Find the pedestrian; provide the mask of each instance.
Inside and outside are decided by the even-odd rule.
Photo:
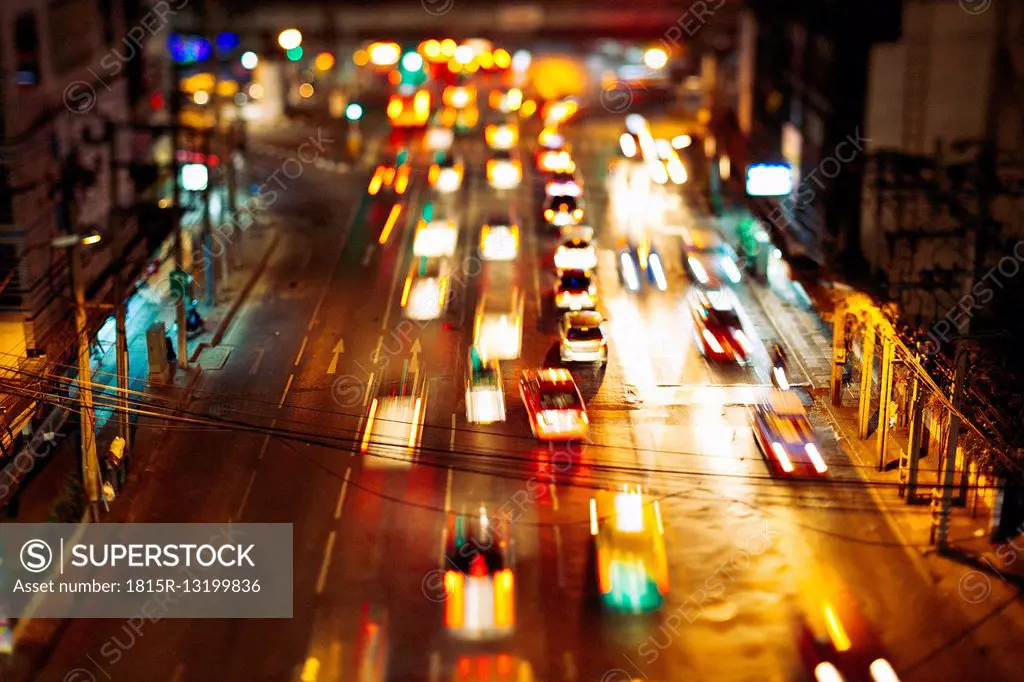
[[[177,359],[174,349],[173,344],[169,336],[165,336],[167,360],[170,365],[176,365]]]

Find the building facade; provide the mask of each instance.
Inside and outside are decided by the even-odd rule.
[[[923,326],[946,317],[964,296],[975,294],[982,303],[1001,298],[1006,286],[984,280],[1024,235],[1020,184],[1024,176],[1024,100],[1019,93],[1024,81],[1024,7],[1013,3],[978,3],[976,13],[955,0],[910,0],[905,4],[901,39],[872,49],[866,126],[870,161],[863,184],[860,247],[874,274],[887,285],[886,297],[898,303],[905,317]],[[963,332],[1001,311],[998,299],[995,305],[971,306],[970,314],[957,315],[953,327]]]

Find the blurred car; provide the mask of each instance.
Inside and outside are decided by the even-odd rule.
[[[450,257],[454,255],[456,249],[458,237],[458,225],[455,220],[433,220],[429,222],[420,219],[416,229],[413,242],[413,255],[419,257],[436,258],[445,256]]]
[[[520,394],[525,406],[533,435],[542,440],[583,440],[589,435],[589,421],[582,397],[571,374],[565,369],[524,370],[520,382]]]
[[[596,306],[597,298],[597,282],[590,271],[576,270],[565,270],[558,273],[554,289],[554,301],[556,308],[564,310],[574,310],[591,309]]]
[[[360,452],[371,457],[366,460],[366,466],[372,468],[399,468],[406,469],[412,466],[415,450],[419,446],[425,410],[425,397],[421,389],[408,382],[392,381],[379,385],[370,404],[360,445]]]
[[[738,309],[738,300],[729,290],[707,291],[693,290],[690,296],[690,305],[695,341],[698,349],[704,357],[716,362],[746,365],[751,361],[754,348],[744,328]]]
[[[537,171],[544,173],[571,173],[575,171],[576,165],[569,150],[567,149],[559,149],[555,150],[540,150],[537,155]]]
[[[660,255],[654,248],[647,238],[631,244],[628,240],[619,240],[616,256],[619,275],[621,281],[628,291],[635,293],[639,293],[647,283],[661,291],[667,291],[667,280],[663,263]]]
[[[569,235],[556,249],[554,257],[555,268],[559,270],[593,270],[597,265],[597,254],[592,242],[582,235]]]
[[[560,340],[559,345],[560,359],[564,362],[599,362],[603,364],[607,362],[607,343],[603,330],[603,319],[600,313],[596,311],[575,311],[564,314],[559,329]]]
[[[501,369],[498,361],[484,356],[474,347],[470,349],[469,366],[470,377],[467,382],[466,397],[467,420],[472,423],[487,424],[505,421],[506,416]]]
[[[451,152],[439,153],[436,162],[432,164],[428,172],[428,181],[431,187],[440,193],[452,193],[457,191],[461,188],[464,177],[464,164],[460,156]]]
[[[640,489],[624,486],[623,490],[614,494],[604,493],[590,499],[590,531],[594,539],[598,588],[603,605],[609,609],[634,613],[648,612],[660,608],[670,590],[668,567],[663,524],[659,502],[647,498]]]
[[[434,152],[446,152],[450,150],[454,142],[454,136],[453,132],[449,126],[445,126],[440,116],[434,122],[426,131],[424,137],[424,146],[426,150]]]
[[[664,173],[659,173],[652,178],[660,184],[666,184],[670,182],[675,185],[685,184],[688,179],[688,175],[684,165],[678,153],[667,139],[659,139],[655,141],[657,156],[664,169]]]
[[[485,127],[485,140],[488,147],[493,150],[508,150],[513,148],[519,143],[519,130],[517,125],[508,123],[501,124],[492,124]]]
[[[570,196],[553,196],[548,199],[543,208],[543,217],[546,223],[554,227],[562,228],[566,226],[579,224],[584,216],[584,210],[581,199]]]
[[[400,150],[395,154],[394,159],[387,163],[379,164],[375,169],[368,186],[368,193],[372,196],[377,195],[382,188],[392,189],[396,194],[401,195],[408,189],[411,173],[408,150]]]
[[[524,294],[518,287],[505,290],[486,291],[481,297],[475,313],[473,343],[484,357],[502,360],[513,360],[520,357],[523,327]]]
[[[805,669],[816,682],[899,682],[900,678],[886,656],[885,648],[849,593],[841,591],[805,609],[798,622],[798,650]]]
[[[425,257],[414,257],[405,282],[400,303],[407,318],[422,321],[438,319],[443,315],[447,307],[448,297],[449,279],[452,268],[448,259],[444,257]]]
[[[805,409],[798,396],[790,391],[773,391],[751,408],[754,437],[773,474],[779,474],[792,477],[822,477],[827,473],[828,467],[821,454],[821,448]]]
[[[480,253],[483,260],[496,261],[502,261],[513,260],[518,256],[520,240],[520,225],[514,214],[494,214],[489,217],[487,223],[482,226],[480,237]]]
[[[468,108],[476,108],[477,104],[477,92],[476,88],[470,85],[450,85],[445,87],[442,93],[442,102],[445,106],[450,107],[458,111],[464,110]]]
[[[723,241],[721,237],[711,229],[701,228],[688,228],[683,232],[683,254],[684,264],[692,280],[701,286],[711,288],[738,284],[741,280],[741,274],[738,265],[738,257],[734,249]]]
[[[451,517],[449,521],[448,543],[446,549],[446,569],[444,574],[445,602],[444,620],[446,629],[453,637],[476,641],[493,640],[514,634],[516,612],[515,599],[514,550],[507,521],[494,528],[498,522],[489,518],[485,509],[481,508],[478,517]]]
[[[429,120],[431,109],[431,96],[428,90],[421,90],[409,95],[399,93],[393,94],[389,99],[386,111],[388,118],[394,127],[425,127]]]
[[[583,186],[583,182],[576,173],[553,173],[545,184],[545,196],[549,198],[553,196],[570,196],[576,198],[582,196]]]
[[[498,150],[486,161],[486,174],[491,187],[497,189],[515,189],[520,185],[522,178],[522,165],[518,155],[515,151],[507,150]]]

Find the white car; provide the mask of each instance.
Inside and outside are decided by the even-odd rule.
[[[411,389],[409,385],[396,382],[380,389],[370,404],[360,446],[361,453],[367,456],[366,465],[371,468],[397,468],[406,469],[412,466],[416,450],[420,442],[425,411],[423,395]]]
[[[466,399],[467,420],[471,423],[486,424],[505,421],[506,416],[501,369],[497,360],[484,359],[474,348],[470,351],[470,377],[467,382]]]
[[[447,307],[449,279],[451,268],[449,261],[442,257],[436,258],[418,257],[414,258],[404,286],[400,304],[408,319],[424,321],[438,319],[443,315]]]
[[[514,360],[520,356],[522,343],[524,298],[523,293],[517,286],[510,290],[487,292],[482,295],[475,315],[473,343],[484,357],[501,360]]]
[[[486,161],[486,172],[489,183],[492,188],[502,190],[518,188],[522,180],[522,165],[517,155],[510,151],[496,151],[493,157]]]
[[[597,267],[597,256],[596,251],[592,243],[577,237],[573,237],[566,240],[557,247],[554,258],[555,267],[559,270],[591,270]]]
[[[454,255],[456,248],[458,236],[458,224],[453,220],[436,220],[429,222],[421,221],[417,226],[414,238],[413,249],[414,256],[433,258],[444,256],[450,257]]]
[[[602,328],[603,324],[602,315],[596,311],[577,311],[566,313],[563,317],[560,327],[560,359],[564,362],[607,362],[607,342]]]
[[[520,239],[520,227],[513,216],[496,216],[490,217],[488,223],[482,225],[480,239],[480,252],[482,259],[490,261],[505,261],[514,260],[518,255]]]

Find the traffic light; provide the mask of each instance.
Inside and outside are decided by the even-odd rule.
[[[424,70],[424,60],[417,51],[411,51],[403,54],[399,62],[398,71],[401,77],[400,84],[407,85],[419,85],[426,81],[426,74]]]

